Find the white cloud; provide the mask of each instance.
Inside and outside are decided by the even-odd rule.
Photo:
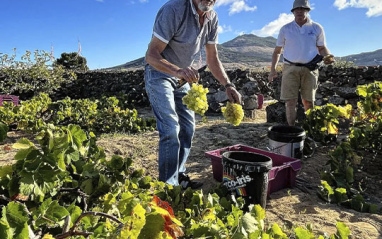
[[[245,0],[220,0],[215,2],[217,7],[222,6],[230,5],[229,10],[229,15],[231,15],[242,12],[243,11],[253,11],[257,10],[257,6],[255,6],[251,7],[246,4]]]
[[[216,1],[215,5],[218,7],[220,6],[229,5],[236,1],[237,0],[220,0]]]
[[[276,36],[282,26],[294,20],[294,16],[293,14],[289,14],[283,13],[279,15],[278,19],[275,20],[269,23],[259,30],[253,30],[251,33],[256,35],[265,37],[268,36]]]
[[[227,32],[231,32],[232,30],[231,26],[222,25],[224,26],[219,25],[218,28],[218,32],[219,34]]]
[[[349,7],[360,8],[365,8],[369,10],[365,14],[369,17],[374,17],[381,16],[382,14],[382,5],[380,0],[335,0],[334,4],[332,4],[340,10],[342,10]]]
[[[229,15],[233,15],[233,14],[242,12],[243,11],[254,11],[258,8],[256,6],[252,7],[250,7],[243,1],[236,1],[230,5]]]
[[[104,2],[104,0],[95,0],[98,2]]]

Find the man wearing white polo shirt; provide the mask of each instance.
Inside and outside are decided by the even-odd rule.
[[[159,180],[174,185],[180,185],[184,188],[190,187],[194,189],[201,187],[201,183],[193,181],[187,176],[185,164],[189,154],[195,129],[194,112],[190,110],[182,103],[182,99],[191,87],[188,83],[178,89],[176,86],[181,78],[190,83],[196,82],[200,79],[197,70],[191,67],[194,59],[199,56],[201,48],[205,47],[207,64],[211,72],[220,83],[225,86],[228,99],[232,102],[241,103],[241,95],[236,91],[235,87],[229,80],[219,59],[217,50],[218,24],[217,14],[213,9],[215,0],[170,0],[163,5],[158,12],[154,24],[152,38],[145,56],[146,65],[145,70],[145,87],[154,113],[156,117],[160,139],[159,144]]]
[[[281,91],[280,99],[285,101],[287,122],[291,126],[295,125],[296,115],[296,107],[298,99],[298,93],[300,92],[305,111],[313,107],[318,81],[318,67],[315,67],[319,61],[323,58],[325,64],[331,64],[335,60],[326,46],[325,34],[323,27],[319,24],[309,19],[308,14],[310,10],[310,5],[308,0],[295,0],[291,11],[294,15],[295,19],[281,28],[278,37],[275,49],[272,56],[272,62],[271,71],[268,78],[270,82],[277,76],[276,69],[282,49],[284,61],[282,74]]]

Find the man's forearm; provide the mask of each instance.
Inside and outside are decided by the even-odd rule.
[[[276,52],[275,51],[272,55],[272,59],[271,70],[272,70],[276,71],[276,67],[279,61],[280,57],[280,53]]]
[[[282,48],[280,47],[276,47],[272,55],[272,61],[271,66],[270,73],[268,77],[269,82],[272,82],[273,80],[277,75],[276,68],[280,58]]]
[[[330,53],[329,49],[325,46],[322,46],[318,47],[319,54],[323,56],[329,55]]]
[[[176,71],[179,70],[179,67],[175,66],[177,65],[172,64],[162,57],[161,56],[147,55],[146,56],[146,62],[158,70],[175,76],[176,75]]]
[[[230,81],[228,77],[222,64],[219,59],[214,59],[216,60],[210,60],[208,63],[208,67],[215,78],[224,86],[229,83],[230,83]]]
[[[177,72],[180,68],[176,65],[172,64],[162,57],[161,53],[165,48],[167,44],[155,37],[153,37],[149,45],[149,47],[147,51],[145,56],[146,62],[158,70],[169,74],[175,76]]]

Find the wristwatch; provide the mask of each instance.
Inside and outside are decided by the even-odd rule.
[[[227,90],[228,87],[232,87],[236,89],[235,85],[232,83],[228,83],[224,86]]]

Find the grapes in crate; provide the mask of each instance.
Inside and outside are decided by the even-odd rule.
[[[223,115],[227,122],[228,122],[234,125],[234,126],[238,126],[241,122],[244,117],[244,112],[241,105],[239,104],[228,102],[227,103],[226,107],[222,107],[221,109],[223,113]]]
[[[208,106],[207,97],[208,89],[203,87],[203,86],[196,83],[193,83],[190,90],[188,91],[187,95],[183,97],[182,101],[187,107],[189,109],[203,116],[206,111],[208,110]]]

